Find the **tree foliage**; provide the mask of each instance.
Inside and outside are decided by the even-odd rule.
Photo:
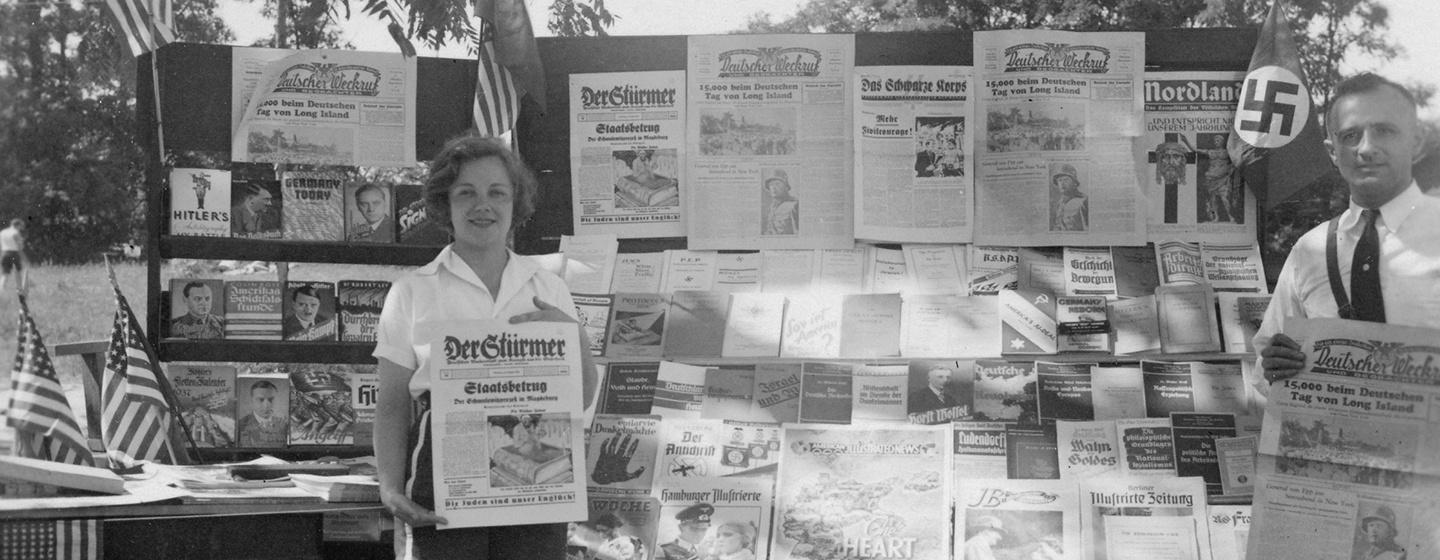
[[[143,178],[144,160],[135,131],[135,64],[102,4],[24,2],[0,4],[0,194],[5,222],[14,216],[28,219],[28,250],[34,259],[67,262],[88,261],[115,243],[141,239],[145,226]],[[180,39],[216,42],[234,39],[225,25],[213,17],[215,0],[188,0],[177,5],[176,30]]]

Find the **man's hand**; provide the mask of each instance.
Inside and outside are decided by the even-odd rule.
[[[1260,352],[1262,358],[1260,363],[1264,377],[1268,384],[1298,375],[1304,366],[1305,356],[1298,343],[1283,333],[1277,333],[1271,340],[1269,345]]]
[[[385,508],[390,513],[398,520],[412,527],[421,527],[448,524],[448,520],[421,506],[413,501],[402,492],[381,490],[381,501]]]
[[[548,303],[536,296],[532,298],[533,304],[539,309],[536,311],[518,314],[509,318],[509,323],[513,324],[526,322],[539,321],[562,322],[576,323],[576,320],[557,307]]]
[[[639,438],[632,438],[631,434],[626,434],[622,437],[618,436],[612,436],[606,439],[600,446],[600,451],[592,477],[595,482],[602,485],[618,482],[622,482],[638,478],[647,468],[643,466],[632,472],[627,472],[628,464],[633,457],[639,445]]]

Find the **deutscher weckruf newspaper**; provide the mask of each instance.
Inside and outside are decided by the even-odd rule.
[[[848,249],[853,247],[852,93],[850,88],[855,38],[851,35],[827,35],[734,35],[689,37],[685,192],[686,228],[690,249]]]
[[[581,388],[581,353],[589,350],[580,346],[575,323],[547,322],[508,323],[501,321],[478,320],[428,323],[424,326],[431,332],[429,372],[432,390],[432,430],[436,512],[450,522],[441,528],[526,524],[585,520],[587,512]]]
[[[1145,161],[1148,171],[1142,178],[1149,203],[1149,239],[1153,241],[1176,240],[1217,243],[1253,243],[1256,235],[1256,203],[1253,193],[1246,189],[1227,151],[1227,143],[1241,89],[1242,72],[1148,72],[1144,79]]]
[[[1209,560],[1211,556],[1205,485],[1200,477],[1133,478],[1106,478],[1081,481],[1080,490],[1084,560]]]
[[[395,54],[331,50],[299,51],[270,61],[268,51],[246,52],[246,57],[236,57],[231,70],[236,83],[255,88],[244,105],[235,105],[232,110],[242,112],[232,120],[232,160],[242,161],[344,165],[403,166],[414,165],[415,148],[416,58]],[[263,67],[258,79],[254,70]]]
[[[854,165],[855,238],[886,242],[969,243],[972,238],[974,161],[971,155],[973,114],[971,67],[954,66],[877,66],[855,68]]]
[[[961,481],[956,489],[954,540],[955,560],[990,560],[1002,558],[1060,560],[1077,560],[1081,558],[1080,511],[1077,482],[1067,480],[1016,480],[969,478]]]
[[[783,427],[771,559],[882,558],[940,560],[950,558],[950,520],[935,513],[950,509],[951,453],[947,445],[951,432],[948,426],[902,426],[875,428],[848,426],[792,424]]]
[[[1307,361],[1300,375],[1272,384],[1258,447],[1259,458],[1248,557],[1270,559],[1440,559],[1440,428],[1440,331],[1334,319],[1289,320],[1286,332],[1299,343]]]
[[[570,144],[573,222],[575,234],[610,233],[622,238],[684,237],[682,199],[691,195],[690,185],[681,183],[685,157],[685,73],[681,71],[570,74]]]
[[[1145,54],[1143,32],[1086,33],[1034,30],[975,32],[977,140],[975,244],[1034,246],[1093,245],[1143,245],[1146,237],[1145,197],[1141,177],[1143,155],[1142,82]]]

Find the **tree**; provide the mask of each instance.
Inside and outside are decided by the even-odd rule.
[[[29,250],[35,259],[68,262],[88,260],[118,241],[140,239],[145,228],[142,177],[146,155],[141,153],[135,127],[135,59],[131,57],[102,4],[71,5],[67,2],[29,2],[0,4],[0,198],[13,216],[29,219]],[[176,6],[176,32],[183,40],[215,42],[233,39],[227,27],[213,16],[215,0],[189,0]]]
[[[342,41],[337,19],[339,15],[335,6],[324,0],[290,1],[263,0],[262,15],[272,19],[276,18],[280,8],[279,4],[284,4],[286,11],[286,35],[284,44],[289,48],[314,49],[319,48],[342,49],[354,49],[354,45],[347,41]],[[277,45],[275,33],[255,40],[252,46],[262,46],[273,47]]]

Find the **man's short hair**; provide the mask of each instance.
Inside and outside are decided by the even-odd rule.
[[[1380,75],[1370,72],[1364,72],[1344,79],[1332,89],[1331,98],[1325,110],[1325,123],[1327,134],[1335,132],[1332,128],[1333,112],[1343,98],[1347,96],[1376,91],[1386,87],[1395,90],[1407,103],[1413,112],[1417,109],[1417,103],[1413,94],[1405,87]]]
[[[208,287],[204,282],[198,281],[192,281],[187,283],[186,283],[182,289],[182,294],[184,298],[188,298],[192,289],[193,288]]]
[[[385,189],[376,183],[370,182],[364,183],[355,190],[354,196],[357,201],[363,192],[370,191],[375,191],[380,193],[382,197],[388,200],[388,194]]]
[[[250,389],[250,393],[252,397],[257,390],[266,389],[278,392],[278,388],[271,382],[267,380],[262,380],[253,384]]]
[[[316,289],[310,285],[304,285],[292,290],[291,300],[296,302],[296,298],[301,294],[320,299]]]

